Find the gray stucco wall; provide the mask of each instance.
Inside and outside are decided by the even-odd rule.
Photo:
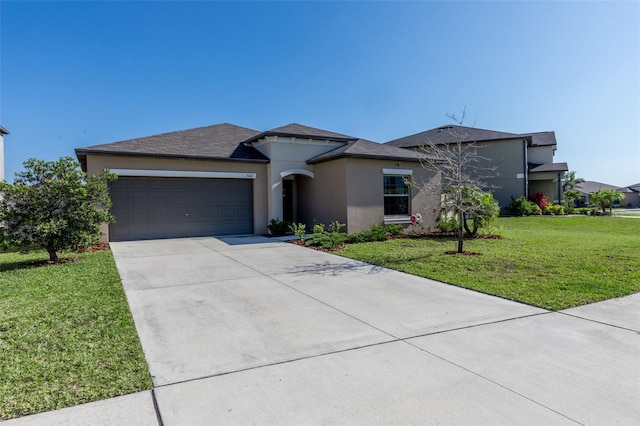
[[[512,201],[511,197],[516,198],[526,195],[526,182],[525,175],[526,171],[525,144],[521,139],[510,139],[483,144],[479,144],[478,155],[492,159],[485,164],[486,170],[480,172],[481,174],[495,176],[493,177],[484,179],[487,185],[484,189],[493,193],[501,208],[502,212],[506,212]]]
[[[415,185],[411,190],[410,202],[411,208],[411,213],[422,213],[425,227],[434,227],[437,214],[437,205],[439,197],[435,193],[438,188],[426,188],[422,191],[424,184],[433,183],[435,172],[423,168],[421,164],[416,162],[404,162],[381,160],[355,159],[346,159],[348,164],[347,171],[348,225],[348,233],[357,232],[364,229],[368,229],[372,224],[379,224],[384,222],[383,169],[406,170],[413,170],[412,177]]]
[[[314,165],[314,178],[303,178],[295,177],[298,181],[298,221],[307,224],[307,229],[311,230],[314,221],[328,225],[330,222],[338,220],[342,223],[347,222],[346,169],[346,164],[344,160],[333,161]]]
[[[383,186],[383,169],[413,169],[414,182],[421,184],[428,182],[433,183],[435,172],[424,169],[418,162],[404,162],[364,159],[344,158],[314,165],[314,179],[304,178],[298,180],[298,215],[299,221],[306,223],[309,230],[314,221],[326,224],[336,220],[347,224],[346,232],[352,233],[367,229],[374,224],[384,223]],[[435,193],[435,189],[429,192],[421,191],[417,184],[411,191],[411,208],[413,213],[422,213],[426,227],[434,227],[437,215],[436,210],[439,197]]]

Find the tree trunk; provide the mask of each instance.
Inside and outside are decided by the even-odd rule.
[[[56,250],[53,248],[48,247],[47,250],[48,253],[50,257],[50,261],[54,263],[57,262],[58,258]]]
[[[458,216],[459,227],[458,232],[458,246],[457,253],[463,253],[463,248],[464,224],[464,213],[461,211],[459,211]]]
[[[473,220],[474,224],[472,229],[469,228],[467,220],[465,216],[464,221],[464,229],[468,237],[474,237],[477,235],[478,227],[477,222],[475,219]]]

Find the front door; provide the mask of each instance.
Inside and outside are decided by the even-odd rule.
[[[294,222],[295,219],[294,214],[294,195],[293,193],[294,183],[293,179],[284,179],[283,182],[283,220],[286,222]]]

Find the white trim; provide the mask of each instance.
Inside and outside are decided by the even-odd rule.
[[[250,143],[255,147],[270,143],[294,144],[301,145],[335,146],[338,147],[348,143],[345,141],[336,141],[329,139],[323,139],[307,138],[283,136],[271,135],[257,140]]]
[[[383,224],[408,224],[412,223],[411,220],[411,216],[407,216],[405,217],[385,217],[383,222],[385,223]]]
[[[400,175],[404,176],[413,174],[413,170],[409,169],[391,169],[383,168],[383,174],[388,175]]]
[[[132,169],[106,169],[119,176],[150,177],[170,177],[193,178],[213,178],[236,179],[256,179],[256,173],[234,172],[218,172],[196,171],[174,170],[154,170]]]
[[[311,171],[304,169],[291,169],[280,172],[281,179],[282,178],[284,178],[290,175],[299,174],[307,176],[311,178],[314,178],[314,173]]]

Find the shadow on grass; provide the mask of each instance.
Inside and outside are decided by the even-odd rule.
[[[51,266],[59,265],[75,261],[80,259],[80,257],[75,256],[73,257],[61,257],[55,262],[50,261],[48,258],[44,259],[30,259],[10,261],[6,261],[0,262],[0,272],[6,272],[25,269],[31,269],[40,267]]]

